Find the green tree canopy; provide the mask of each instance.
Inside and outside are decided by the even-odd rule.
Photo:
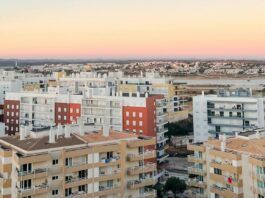
[[[180,179],[175,177],[171,177],[168,179],[167,180],[165,184],[164,189],[167,193],[167,191],[172,191],[174,194],[179,193],[183,193],[186,189],[186,184],[184,180],[180,180]]]

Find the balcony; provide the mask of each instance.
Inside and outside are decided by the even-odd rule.
[[[205,158],[203,157],[198,156],[194,155],[188,155],[188,162],[197,163],[205,163]]]
[[[134,175],[138,175],[142,173],[145,173],[152,172],[156,171],[156,164],[152,163],[148,163],[142,166],[137,166],[128,168],[128,175],[132,176]]]
[[[236,198],[243,198],[243,193],[238,194],[225,187],[220,187],[216,185],[212,185],[210,190],[211,192],[219,195],[223,197]]]
[[[156,181],[154,178],[148,178],[144,179],[138,180],[129,181],[128,184],[128,188],[131,190],[133,190],[141,188],[147,186],[155,185]]]
[[[91,181],[86,177],[76,177],[72,176],[71,178],[65,181],[65,188],[69,188],[73,187],[87,184],[87,183]]]
[[[198,151],[205,152],[205,148],[202,143],[198,144],[189,144],[187,145],[187,149],[193,151]]]
[[[80,162],[74,162],[71,164],[67,166],[66,167],[66,173],[70,173],[80,171],[78,170],[83,170],[89,168],[90,168],[90,165],[92,168],[92,164],[87,164],[87,162],[83,162],[79,161]]]
[[[205,176],[206,175],[206,171],[202,169],[194,167],[188,167],[188,172],[189,174],[198,175]]]
[[[121,189],[120,186],[122,185],[118,184],[116,184],[112,186],[99,186],[99,191],[97,192],[95,192],[94,191],[93,196],[95,196],[95,197],[108,195],[121,193]]]
[[[242,179],[238,179],[231,175],[231,176],[220,175],[218,174],[210,173],[210,179],[216,182],[220,182],[226,185],[227,184],[232,186],[241,187],[243,186],[243,182]]]
[[[161,155],[156,156],[158,157],[157,158],[158,163],[161,163],[165,161],[169,156],[170,155],[165,153]]]
[[[104,181],[108,180],[119,179],[121,176],[121,170],[119,169],[114,169],[116,170],[108,171],[100,171],[99,176],[96,180],[97,181]]]
[[[156,157],[156,153],[155,150],[151,150],[153,151],[146,151],[142,153],[132,153],[127,155],[127,160],[132,162],[135,161],[143,160],[148,159],[154,158]]]
[[[139,137],[138,139],[130,141],[127,144],[128,148],[134,148],[147,146],[151,145],[155,145],[156,143],[156,142],[155,138],[143,137]]]
[[[112,166],[120,164],[120,156],[113,156],[115,157],[105,158],[101,158],[100,162],[98,164],[99,167],[108,166]]]
[[[17,171],[17,176],[19,181],[29,179],[33,179],[42,178],[47,176],[48,172],[47,173],[48,169],[46,168],[38,168],[40,169],[36,169],[30,172],[28,171]]]
[[[47,183],[44,183],[40,185],[37,185],[34,187],[24,189],[20,188],[17,189],[17,194],[20,196],[18,197],[23,197],[35,195],[46,193],[49,191],[49,187]]]
[[[207,186],[206,182],[201,181],[197,179],[189,179],[187,183],[188,186],[193,187],[202,188],[206,188]]]
[[[139,194],[130,195],[129,198],[153,198],[157,197],[157,193],[155,189],[147,188],[142,192],[138,193]]]
[[[220,169],[231,173],[240,174],[242,173],[242,167],[237,167],[233,166],[233,164],[232,163],[222,162],[218,162],[214,160],[212,160],[212,162],[210,164],[211,167]]]
[[[259,173],[258,173],[255,171],[257,170],[253,171],[253,178],[256,179],[263,181],[265,181],[265,174]]]
[[[256,194],[265,195],[265,188],[258,187],[254,187],[253,190]]]

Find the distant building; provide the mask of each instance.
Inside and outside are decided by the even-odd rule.
[[[233,91],[219,90],[217,95],[204,95],[204,94],[193,97],[193,114],[194,132],[194,136],[195,142],[201,142],[206,140],[210,137],[214,137],[218,138],[219,134],[233,135],[237,132],[248,130],[252,128],[261,128],[265,127],[265,109],[264,105],[265,101],[264,98],[252,96],[251,90],[237,89],[239,90]]]

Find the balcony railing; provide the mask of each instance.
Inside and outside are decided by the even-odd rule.
[[[48,169],[46,168],[38,168],[40,169],[36,169],[32,171],[17,171],[18,176],[24,176],[33,174],[36,175],[42,173],[46,173]]]
[[[128,174],[131,175],[137,175],[141,173],[152,172],[156,170],[156,164],[152,163],[147,163],[147,164],[140,166],[136,166],[128,168]]]
[[[151,150],[153,151],[147,151],[140,153],[134,153],[128,154],[127,159],[130,161],[135,161],[142,160],[146,159],[155,158],[156,154],[155,150]]]
[[[128,184],[128,188],[131,189],[137,189],[142,187],[154,185],[156,182],[157,181],[153,178],[144,178],[146,179],[137,180],[129,181]]]
[[[201,175],[205,175],[206,173],[206,171],[202,169],[194,167],[188,167],[188,173],[190,174]]]
[[[206,188],[206,184],[207,186],[206,182],[201,181],[197,179],[189,179],[187,183],[188,185],[189,186],[202,188]]]

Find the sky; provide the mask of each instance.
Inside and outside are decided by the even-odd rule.
[[[116,59],[139,58],[214,58],[265,59],[265,0],[0,0],[0,58],[83,58],[112,58]]]

